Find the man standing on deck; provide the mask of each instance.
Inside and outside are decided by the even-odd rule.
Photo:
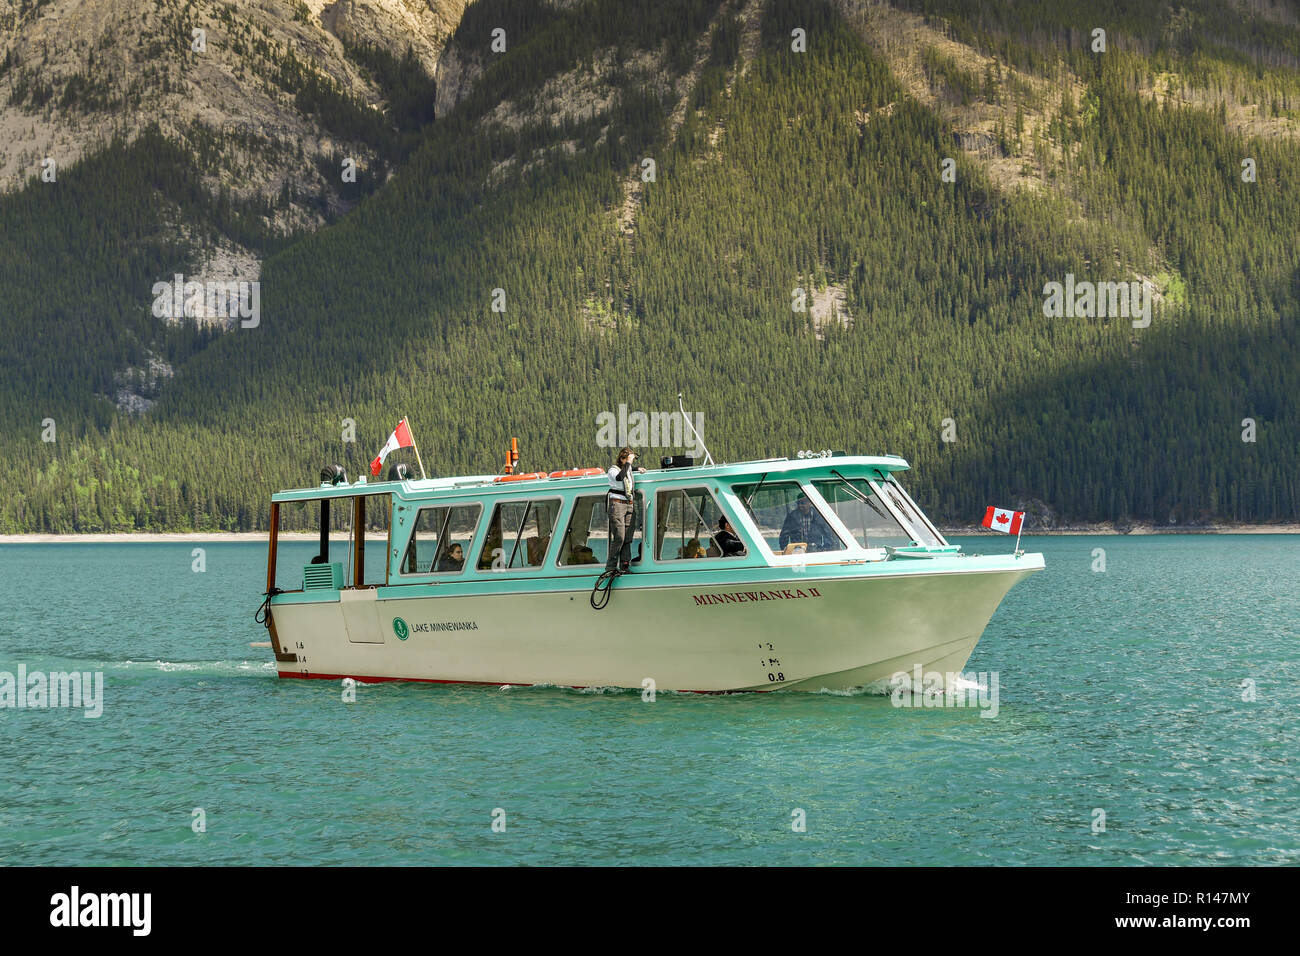
[[[606,571],[615,571],[622,573],[630,572],[631,544],[634,533],[634,499],[633,495],[634,473],[645,473],[646,469],[642,467],[633,467],[637,456],[629,446],[619,450],[615,465],[609,468],[607,473],[610,487],[607,495],[608,509],[608,531],[609,539]]]

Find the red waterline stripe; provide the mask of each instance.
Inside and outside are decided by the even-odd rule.
[[[350,675],[311,673],[305,674],[279,671],[277,675],[281,678],[341,680],[352,679],[360,683],[398,682],[402,681],[501,687],[506,686],[531,687],[536,685],[513,682],[486,682],[421,678],[375,677],[376,676],[354,677]],[[770,692],[766,690],[685,690],[679,692],[709,695],[718,695],[738,693],[757,693]],[[568,685],[570,689],[587,689],[588,685]],[[638,688],[627,688],[634,691]]]

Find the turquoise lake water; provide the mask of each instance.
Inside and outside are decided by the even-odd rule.
[[[363,685],[348,705],[333,681],[279,681],[253,616],[264,584],[265,547],[241,543],[0,546],[0,571],[9,610],[0,627],[0,671],[103,670],[104,715],[89,720],[76,710],[0,710],[0,864],[1066,864],[1294,864],[1300,861],[1300,536],[1026,537],[1027,549],[1045,552],[1047,569],[1015,587],[996,614],[965,670],[998,673],[999,710],[992,720],[973,709],[902,709],[885,696],[783,693],[723,696],[662,694],[645,704],[639,693],[404,684]],[[1010,551],[1009,540],[955,539],[971,551]],[[206,550],[206,572],[190,570],[195,546]],[[206,833],[191,829],[196,807],[205,813]],[[491,829],[496,808],[505,810],[505,833]],[[806,815],[806,833],[791,829],[796,808]],[[1093,571],[1097,547],[1105,550],[1105,572]]]

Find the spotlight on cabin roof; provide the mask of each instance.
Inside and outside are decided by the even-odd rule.
[[[341,465],[337,464],[330,464],[323,467],[320,473],[322,485],[332,485],[347,484],[347,479],[345,471]]]
[[[405,463],[400,463],[390,466],[387,476],[387,481],[404,481],[412,477],[409,465]]]

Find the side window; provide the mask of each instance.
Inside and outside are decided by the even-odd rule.
[[[420,508],[416,517],[400,567],[400,574],[461,573],[464,569],[467,555],[471,552],[473,534],[481,513],[480,504]]]
[[[656,556],[659,561],[723,556],[723,550],[713,536],[718,530],[718,519],[724,514],[711,492],[705,486],[659,491],[656,500]]]
[[[781,481],[745,483],[733,486],[733,490],[745,505],[770,550],[776,554],[840,551],[847,547],[829,525],[819,510],[805,494],[800,482],[785,480]]]
[[[581,496],[576,499],[571,519],[563,537],[556,563],[561,567],[592,564],[605,565],[608,555],[608,511],[606,495]],[[635,528],[631,550],[634,561],[639,559],[641,553],[642,529],[644,517],[644,495],[637,491],[634,516]]]
[[[559,499],[499,503],[494,510],[477,564],[478,570],[505,570],[541,566],[551,543],[560,506]]]

